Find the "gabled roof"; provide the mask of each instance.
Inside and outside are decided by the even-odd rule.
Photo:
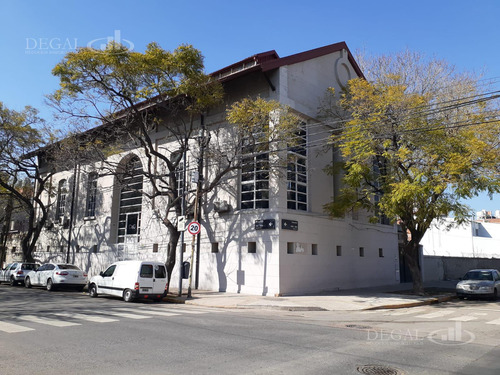
[[[222,82],[224,82],[255,71],[259,71],[266,72],[286,65],[290,65],[312,59],[343,50],[347,51],[349,61],[359,77],[365,77],[349,50],[345,41],[318,48],[292,55],[280,58],[276,51],[274,50],[257,54],[212,73],[210,75]]]

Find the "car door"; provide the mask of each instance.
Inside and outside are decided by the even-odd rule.
[[[40,275],[45,269],[47,265],[43,265],[39,267],[38,270],[33,273],[32,274],[30,277],[30,281],[31,285],[35,286],[39,286],[40,284]]]
[[[113,287],[114,280],[114,276],[116,269],[117,265],[115,264],[110,266],[105,270],[105,271],[101,273],[97,283],[98,289],[98,293],[105,294],[113,295],[117,295]]]
[[[44,266],[46,266],[44,270],[38,274],[40,279],[39,278],[40,284],[38,285],[45,286],[47,285],[47,280],[52,277],[53,270],[55,269],[55,265],[53,264],[47,264]]]
[[[494,283],[497,290],[500,290],[500,274],[497,270],[493,271]]]
[[[140,290],[139,289],[140,294],[149,294],[153,293],[154,279],[154,268],[153,264],[149,263],[142,263],[140,268],[139,277],[139,281],[138,279],[139,284]]]
[[[0,271],[0,281],[2,282],[6,282],[8,281],[8,277],[7,274],[9,274],[10,267],[12,266],[12,263],[8,264]]]

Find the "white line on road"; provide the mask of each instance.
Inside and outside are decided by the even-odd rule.
[[[448,320],[455,321],[461,321],[463,322],[470,321],[478,319],[477,317],[465,315],[466,316],[461,316],[453,318],[448,319]]]
[[[104,315],[111,315],[116,316],[133,319],[144,319],[151,318],[151,316],[140,315],[136,314],[126,313],[122,313],[115,311],[94,311],[94,310],[91,312]]]
[[[101,316],[94,315],[90,315],[74,313],[56,313],[53,315],[70,318],[84,320],[92,322],[103,323],[114,322],[119,321],[118,319],[114,319]]]
[[[500,319],[498,319],[491,321],[485,323],[487,324],[500,325]]]
[[[175,316],[180,314],[178,313],[174,313],[162,311],[150,310],[141,309],[139,310],[131,308],[118,308],[118,310],[122,311],[126,311],[135,313],[138,312],[151,315],[164,316]]]
[[[32,328],[30,328],[15,324],[4,322],[0,322],[0,331],[6,332],[9,333],[14,333],[30,331],[35,330]]]
[[[456,311],[442,310],[444,311],[439,311],[432,313],[416,316],[416,318],[423,318],[427,319],[445,317],[443,316],[449,315],[454,313]]]
[[[25,316],[20,316],[19,319],[36,323],[48,325],[58,327],[64,327],[80,325],[82,324],[52,319],[42,317],[38,317],[31,315],[23,315]]]

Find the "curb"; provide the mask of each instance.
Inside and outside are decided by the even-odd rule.
[[[444,296],[440,297],[430,298],[426,300],[417,302],[406,303],[390,305],[386,305],[367,308],[362,310],[374,310],[393,309],[408,308],[428,305],[437,304],[443,302],[447,302],[456,298],[458,298],[454,295],[450,295],[448,296]]]

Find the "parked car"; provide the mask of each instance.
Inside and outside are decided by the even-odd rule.
[[[8,264],[5,268],[0,271],[0,282],[8,282],[11,286],[15,286],[19,283],[23,283],[25,279],[26,274],[38,268],[40,264],[33,263],[19,262]]]
[[[494,299],[498,299],[498,290],[500,290],[500,272],[495,269],[474,269],[467,272],[459,283],[457,284],[456,289],[457,296],[461,299],[474,296],[489,297]]]
[[[129,302],[136,299],[150,299],[158,301],[162,299],[165,295],[167,282],[167,272],[164,264],[156,261],[120,261],[110,265],[106,270],[98,275],[91,278],[89,284],[89,293],[90,297],[97,297],[99,294],[122,297],[124,301]]]
[[[28,273],[25,278],[25,287],[30,288],[33,286],[40,286],[45,287],[49,292],[59,287],[72,287],[82,291],[88,281],[87,274],[78,267],[71,264],[48,263],[39,267],[39,268]]]

